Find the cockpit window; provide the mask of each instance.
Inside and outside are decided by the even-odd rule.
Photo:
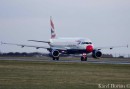
[[[92,42],[82,42],[82,44],[92,44]]]

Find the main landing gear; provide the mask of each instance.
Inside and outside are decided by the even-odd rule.
[[[59,60],[59,57],[52,57],[54,61],[55,60]]]
[[[85,53],[83,53],[81,57],[81,61],[87,61],[87,54]],[[54,60],[58,60],[57,61],[59,60],[59,55],[58,57],[54,57],[53,55],[52,59]]]
[[[85,53],[83,53],[81,57],[81,61],[87,61],[87,54]]]

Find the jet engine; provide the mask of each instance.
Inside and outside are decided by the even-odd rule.
[[[92,53],[92,57],[95,58],[100,58],[102,56],[102,52],[98,50],[94,50]]]
[[[52,56],[55,57],[59,57],[59,53],[60,54],[58,50],[52,50]]]

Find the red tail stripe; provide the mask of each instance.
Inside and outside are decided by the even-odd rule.
[[[50,22],[52,29],[54,29],[54,25],[51,19],[50,18]]]

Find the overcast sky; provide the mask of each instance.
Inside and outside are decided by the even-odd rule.
[[[92,40],[94,44],[95,48],[96,47],[117,46],[129,44],[130,46],[130,0],[0,0],[0,41],[14,43],[33,45],[47,46],[47,44],[31,42],[26,41],[30,39],[39,40],[49,40],[50,38],[50,16],[52,16],[56,31],[58,37],[86,37]],[[9,51],[18,52],[46,52],[44,51],[46,50],[42,49],[37,50],[33,48],[21,48],[16,46],[12,46],[2,45],[1,47],[0,45],[0,50],[3,52],[11,52]],[[119,49],[107,50],[103,50],[104,53],[112,53],[116,54],[117,53],[126,54],[130,54],[130,48],[117,48]]]

